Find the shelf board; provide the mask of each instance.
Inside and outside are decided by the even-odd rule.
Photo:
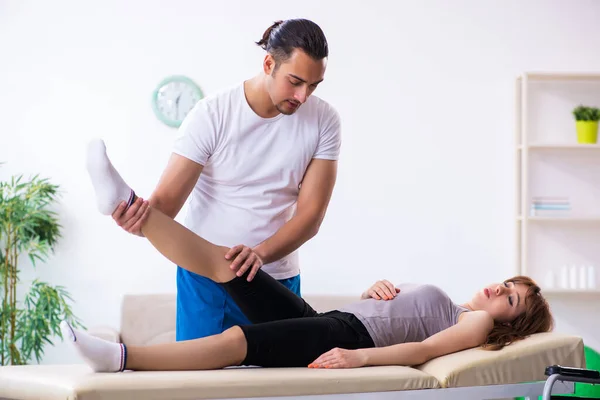
[[[592,72],[569,73],[551,72],[531,72],[524,74],[528,80],[569,80],[567,81],[578,80],[586,81],[593,80],[600,80],[600,74]]]
[[[545,222],[543,221],[555,222],[600,222],[600,216],[582,217],[566,217],[568,216],[563,217],[557,216],[558,217],[546,216],[528,216],[525,218],[529,221],[538,221]],[[516,218],[520,221],[523,221],[523,216],[519,216]]]
[[[600,144],[588,144],[566,143],[546,143],[548,144],[539,143],[537,144],[530,144],[525,146],[526,148],[531,149],[549,150],[558,149],[563,149],[567,150],[572,149],[587,149],[600,150]],[[517,149],[521,150],[525,147],[523,145],[519,145]]]
[[[543,287],[541,293],[544,295],[600,295],[600,289],[559,289],[561,288],[545,289],[544,291]]]

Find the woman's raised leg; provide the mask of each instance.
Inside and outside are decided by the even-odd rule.
[[[142,229],[143,234],[154,246],[161,253],[172,262],[190,271],[218,282],[227,282],[235,277],[235,272],[229,268],[230,263],[224,258],[228,249],[209,242],[156,209],[150,209],[148,218]],[[110,215],[115,210],[120,202],[125,201],[130,205],[136,198],[134,191],[128,186],[114,167],[107,155],[105,145],[102,140],[94,140],[88,145],[87,160],[87,169],[96,194],[96,200],[98,208],[103,215]]]
[[[216,245],[204,239],[166,215],[156,209],[150,208],[148,212],[148,217],[141,229],[144,235],[160,253],[174,263],[187,270],[206,277],[216,282],[228,282],[236,277],[235,272],[229,268],[231,262],[225,259],[228,248]]]
[[[254,323],[272,321],[282,319],[313,316],[317,313],[303,300],[267,274],[259,270],[252,282],[248,282],[246,276],[236,277],[236,273],[230,267],[230,262],[225,259],[228,248],[210,243],[163,213],[156,209],[149,209],[149,215],[141,230],[144,235],[160,253],[174,263],[192,272],[206,277],[216,282],[220,282],[248,318]],[[103,214],[111,215],[121,201],[126,201],[130,204],[136,199],[132,189],[125,183],[108,158],[104,142],[98,140],[90,143],[88,150],[88,170],[96,194],[98,207]]]
[[[236,277],[235,272],[229,268],[229,262],[224,258],[228,249],[215,246],[195,234],[158,210],[150,209],[148,219],[141,228],[144,235],[163,255],[183,268],[207,277],[215,281],[220,282],[249,320],[254,323],[260,323],[290,318],[310,317],[317,314],[307,303],[269,275],[259,270],[251,282],[247,282],[247,273],[240,277]]]

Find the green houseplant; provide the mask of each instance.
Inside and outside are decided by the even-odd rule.
[[[600,119],[600,108],[579,105],[572,111],[576,121],[577,138],[579,143],[592,144],[597,142],[598,130],[598,122]]]
[[[51,338],[55,334],[62,338],[59,325],[62,318],[70,321],[79,326],[83,326],[73,314],[69,303],[72,299],[67,291],[61,286],[53,286],[35,279],[24,297],[24,301],[19,301],[17,290],[19,283],[19,257],[26,254],[34,267],[39,262],[45,262],[59,239],[61,226],[54,211],[48,209],[56,199],[58,192],[58,186],[52,184],[46,179],[41,179],[37,175],[27,181],[21,176],[13,177],[8,181],[0,181],[0,365],[18,365],[27,364],[34,356],[38,363],[44,353],[44,346],[48,344],[53,345]]]

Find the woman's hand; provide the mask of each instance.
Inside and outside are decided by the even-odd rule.
[[[374,284],[366,291],[361,295],[361,299],[365,299],[372,298],[379,300],[390,300],[394,298],[400,291],[400,289],[396,288],[392,283],[387,280],[380,280]]]
[[[356,350],[351,350],[335,348],[319,356],[314,362],[308,365],[308,368],[355,368],[365,366],[366,362],[366,355],[360,349]]]

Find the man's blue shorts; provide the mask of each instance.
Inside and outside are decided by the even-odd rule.
[[[181,341],[199,338],[220,333],[229,328],[236,325],[251,324],[222,286],[207,278],[188,271],[178,266],[177,271],[177,304],[176,327],[176,340]],[[300,275],[279,281],[297,295],[301,297],[300,284]]]

